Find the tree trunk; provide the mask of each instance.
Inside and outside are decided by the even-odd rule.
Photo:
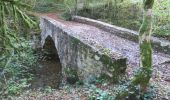
[[[77,15],[78,5],[78,0],[75,0],[75,15]]]
[[[150,40],[152,32],[152,9],[154,2],[154,0],[143,0],[143,6],[144,10],[143,17],[143,22],[140,28],[139,32],[139,36],[140,52],[140,70],[133,81],[134,84],[137,85],[139,84],[140,85],[140,89],[141,91],[145,91],[149,82],[150,78],[151,78],[152,70],[152,51],[151,44]]]
[[[87,8],[85,9],[89,8],[90,4],[90,0],[85,0],[84,3],[84,8]]]

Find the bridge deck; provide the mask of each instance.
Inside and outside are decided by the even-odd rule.
[[[127,58],[128,67],[127,68],[126,72],[126,76],[131,77],[134,70],[135,69],[139,66],[139,47],[138,43],[119,37],[111,33],[103,31],[103,30],[93,26],[76,22],[70,21],[66,21],[62,20],[55,15],[57,14],[46,14],[48,15],[44,15],[44,16],[49,18],[55,22],[59,23],[64,26],[64,28],[71,30],[73,32],[72,35],[76,37],[85,43],[89,44],[93,47],[101,49],[99,48],[103,47],[101,48],[106,48],[114,52],[116,52],[122,55]],[[160,79],[158,78],[161,77],[160,85],[161,83],[163,86],[168,85],[170,85],[170,55],[162,53],[155,51],[153,51],[153,65],[155,65],[153,71],[153,77],[152,75],[153,81],[151,82],[155,82]],[[164,62],[168,62],[169,63],[164,63]],[[163,81],[164,80],[166,81]]]
[[[60,22],[66,26],[64,27],[66,27],[75,32],[74,35],[75,37],[75,35],[81,40],[87,42],[87,43],[97,47],[97,46],[99,47],[103,46],[101,47],[107,48],[112,51],[117,52],[123,55],[128,58],[128,62],[129,66],[133,67],[138,66],[139,62],[139,45],[136,43],[131,41],[117,36],[110,33],[104,31],[100,29],[93,26],[80,23],[71,21],[66,21],[62,20],[59,18],[54,14],[49,14],[45,16],[47,16],[54,19],[59,22]],[[163,53],[159,53],[156,51],[154,51],[153,56],[153,64],[155,65],[160,64],[167,61],[170,61],[170,55],[165,54]]]

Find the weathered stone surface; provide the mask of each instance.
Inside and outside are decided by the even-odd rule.
[[[77,79],[76,75],[80,77],[77,77],[82,80],[93,80],[94,78],[104,74],[112,78],[113,79],[117,80],[117,76],[119,76],[121,72],[124,72],[126,64],[126,63],[124,63],[127,57],[127,63],[128,68],[126,70],[126,76],[130,77],[133,70],[138,68],[139,64],[139,44],[130,40],[126,39],[128,38],[123,38],[116,35],[111,32],[104,31],[102,28],[95,27],[94,25],[90,25],[76,22],[72,21],[66,21],[62,20],[55,15],[48,15],[48,17],[45,17],[41,19],[41,26],[40,24],[42,31],[42,45],[43,45],[47,36],[50,36],[55,42],[56,47],[63,67],[63,73],[66,72],[68,77],[69,76],[73,76]],[[153,66],[161,64],[165,62],[170,61],[170,55],[166,54],[162,52],[158,52],[155,50],[153,50]],[[162,46],[165,46],[169,43],[162,43]],[[75,74],[76,71],[75,77],[72,73]],[[68,70],[70,67],[71,71]],[[120,32],[118,31],[117,35]],[[75,46],[73,45],[71,44],[75,44]]]
[[[110,33],[112,33],[120,37],[130,40],[137,42],[138,42],[138,32],[124,28],[113,25],[103,22],[95,20],[88,18],[77,16],[73,16],[73,19],[74,21],[86,24],[94,26],[99,28]],[[151,38],[153,48],[157,50],[158,51],[163,52],[169,54],[170,54],[170,41],[159,39],[161,38],[152,37],[152,40]]]
[[[118,80],[119,75],[125,72],[126,66],[126,58],[124,57],[120,54],[113,51],[109,50],[103,46],[103,45],[91,42],[87,42],[86,40],[82,38],[77,35],[79,33],[75,33],[75,31],[67,27],[67,26],[60,22],[50,18],[44,17],[40,19],[40,27],[42,31],[41,34],[41,42],[42,46],[43,46],[47,37],[50,36],[53,41],[54,41],[56,49],[57,49],[60,61],[62,65],[62,72],[65,78],[66,77],[78,77],[79,80],[88,81],[93,81],[96,77],[100,77],[102,75],[106,75],[114,80]]]

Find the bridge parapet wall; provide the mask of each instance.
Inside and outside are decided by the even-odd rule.
[[[135,31],[120,27],[113,25],[103,22],[95,20],[88,18],[77,16],[73,16],[73,20],[77,22],[86,24],[94,26],[99,28],[103,30],[114,34],[120,37],[136,42],[138,42],[138,35],[139,33]],[[151,40],[153,48],[158,51],[161,52],[168,54],[170,54],[170,41],[155,37],[152,37]]]

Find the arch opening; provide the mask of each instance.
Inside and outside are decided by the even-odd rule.
[[[58,88],[61,81],[61,74],[62,74],[61,72],[62,68],[58,54],[57,50],[55,46],[55,44],[53,40],[50,36],[48,36],[45,41],[45,43],[42,50],[41,54],[41,58],[39,62],[40,66],[40,67],[36,72],[36,74],[38,74],[35,84],[34,84],[36,88],[39,87],[45,87]]]

